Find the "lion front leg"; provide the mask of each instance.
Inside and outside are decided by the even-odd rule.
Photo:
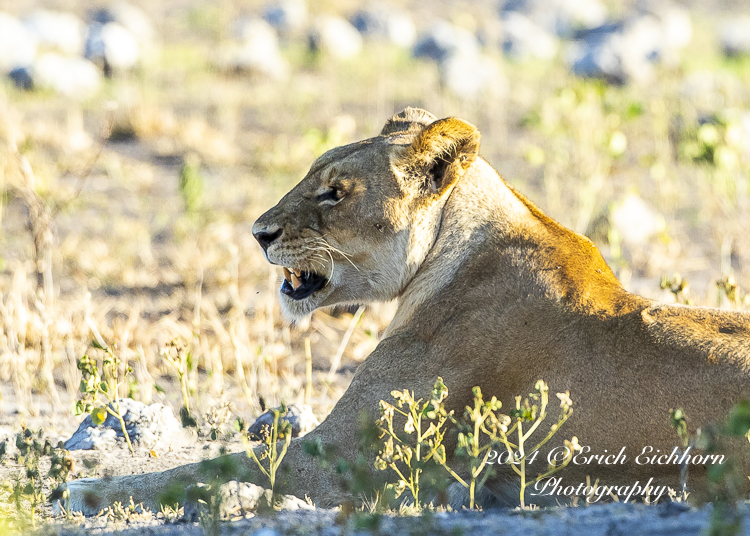
[[[116,502],[128,504],[131,500],[157,512],[161,504],[184,504],[189,498],[189,489],[197,483],[222,483],[232,480],[248,481],[258,485],[268,487],[268,479],[262,475],[254,461],[244,452],[237,452],[213,459],[181,466],[162,472],[102,478],[84,478],[67,483],[65,496],[61,501],[67,511],[93,515]],[[304,442],[318,438],[326,444],[330,436],[327,432],[328,426],[325,422],[303,438],[294,439],[290,444],[277,477],[277,492],[296,496],[302,499],[308,498],[317,504],[328,506],[342,502],[347,496],[340,490],[333,472],[320,467],[318,461],[304,451]],[[339,442],[338,454],[346,458],[353,458],[355,449],[348,453],[348,444]],[[260,457],[263,447],[255,447],[256,456]],[[60,503],[56,500],[55,509],[59,509]]]

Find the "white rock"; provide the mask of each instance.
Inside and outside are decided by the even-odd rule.
[[[284,36],[300,33],[304,30],[308,22],[308,10],[305,0],[283,0],[277,3],[267,5],[264,12],[263,18]]]
[[[83,58],[66,57],[57,53],[46,53],[39,56],[33,64],[32,77],[34,87],[49,89],[66,96],[79,99],[88,98],[98,91],[101,84],[101,74],[98,68],[90,61]]]
[[[235,30],[240,42],[227,45],[223,47],[217,60],[222,69],[244,71],[264,75],[276,80],[283,80],[289,77],[289,65],[279,50],[277,34],[273,27],[263,19],[257,18],[250,18],[237,22]]]
[[[15,69],[28,66],[32,64],[37,52],[37,45],[35,37],[33,35],[19,19],[0,11],[0,73],[5,74]]]
[[[595,28],[605,23],[607,19],[607,7],[599,0],[507,0],[501,8],[501,15],[504,19],[511,13],[516,13],[524,16],[548,33],[565,38],[571,37],[578,30]]]
[[[142,48],[147,49],[153,46],[156,34],[152,23],[146,13],[136,6],[127,2],[121,1],[111,3],[108,7],[94,11],[91,17],[93,21],[103,25],[114,22],[119,24],[130,32],[134,36],[138,43]]]
[[[187,439],[181,425],[174,416],[170,408],[158,403],[147,405],[131,399],[120,399],[120,406],[129,436],[134,446],[138,446],[159,451],[167,451],[173,442],[176,446]],[[124,435],[119,422],[112,415],[108,414],[105,422],[99,426],[94,425],[90,416],[85,417],[79,427],[70,439],[65,442],[65,447],[69,450],[86,450],[93,449],[104,450],[112,448],[115,444],[115,440],[124,441]]]
[[[35,37],[40,48],[57,51],[70,56],[79,55],[83,52],[84,42],[85,26],[83,22],[73,14],[48,10],[37,10],[23,20],[26,27]]]
[[[346,20],[341,17],[330,15],[320,17],[315,21],[313,29],[310,35],[310,41],[313,48],[320,50],[325,53],[338,59],[348,59],[358,55],[362,48],[362,37],[355,27]]]
[[[692,21],[688,10],[668,0],[639,0],[635,13],[645,18],[649,17],[656,22],[659,28],[658,45],[659,60],[675,65],[679,59],[679,52],[689,44],[693,34]]]
[[[480,51],[480,45],[474,34],[467,30],[444,21],[438,21],[430,27],[428,31],[420,36],[411,53],[416,57],[429,58],[439,62],[443,61],[453,54],[468,55],[478,55]]]
[[[625,243],[634,246],[641,246],[645,244],[652,238],[665,230],[666,226],[663,216],[651,208],[635,192],[626,196],[622,203],[614,205],[610,212],[610,223]]]
[[[527,17],[517,12],[508,12],[503,17],[503,29],[504,33],[503,44],[503,49],[505,53],[519,60],[527,60],[533,58],[545,60],[550,60],[556,55],[560,45],[556,37]]]
[[[86,42],[85,53],[86,58],[101,66],[108,75],[113,71],[125,71],[135,68],[141,57],[139,44],[137,39],[128,29],[116,22],[110,22],[105,24],[95,23],[90,25]]]
[[[750,16],[744,16],[725,22],[720,31],[720,42],[725,55],[732,56],[750,55]]]
[[[359,11],[352,16],[350,21],[365,38],[387,41],[401,47],[406,48],[413,46],[417,38],[416,28],[410,14],[403,10],[396,10],[378,3],[368,8]]]
[[[442,84],[458,97],[468,100],[475,99],[483,94],[498,97],[505,95],[509,87],[507,79],[500,71],[498,64],[491,58],[481,54],[453,53],[438,65]]]
[[[643,84],[652,80],[654,75],[653,65],[660,60],[665,49],[661,26],[658,20],[651,16],[635,16],[624,20],[606,25],[586,33],[583,38],[569,47],[567,59],[575,74],[584,77],[603,79],[611,83],[624,84],[632,81]]]

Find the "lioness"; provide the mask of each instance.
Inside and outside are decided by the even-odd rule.
[[[632,484],[654,478],[654,484],[677,485],[679,465],[651,463],[641,453],[669,453],[678,440],[667,419],[669,408],[684,407],[692,430],[722,418],[733,404],[750,393],[750,314],[659,303],[625,292],[591,241],[557,224],[508,184],[478,154],[481,136],[474,126],[455,117],[438,120],[426,111],[409,108],[388,120],[379,136],[328,151],[315,162],[305,178],[252,226],[269,262],[285,269],[279,295],[285,315],[295,321],[317,308],[398,298],[398,310],[378,346],[357,371],[350,386],[326,420],[307,436],[337,447],[339,455],[353,459],[357,442],[357,416],[362,410],[376,416],[380,399],[389,400],[392,389],[413,389],[418,397],[427,396],[437,376],[442,376],[451,392],[446,405],[460,414],[471,399],[474,385],[499,398],[505,408],[512,408],[514,395],[530,393],[539,378],[548,381],[552,392],[571,391],[576,411],[562,432],[588,447],[589,463],[572,464],[560,474],[569,485],[584,482],[587,474],[604,484]],[[162,490],[173,484],[184,486],[202,478],[198,463],[160,473],[70,482],[68,508],[92,514],[115,501],[136,500],[155,507]],[[302,440],[293,440],[284,461],[291,469],[279,484],[279,491],[309,498],[321,505],[331,505],[346,499],[332,471],[323,469],[303,451]],[[517,502],[516,477],[502,467],[492,489],[507,503]],[[246,454],[230,455],[249,479],[265,482]],[[627,462],[612,465],[595,461],[623,450]],[[546,470],[547,460],[539,460],[531,472]]]

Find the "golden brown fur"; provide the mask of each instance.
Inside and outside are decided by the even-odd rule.
[[[399,298],[399,308],[381,343],[356,372],[351,385],[326,420],[308,436],[336,446],[340,454],[352,459],[357,441],[357,415],[363,410],[376,415],[379,399],[389,399],[392,389],[412,388],[419,397],[427,394],[437,376],[442,376],[450,390],[447,406],[460,412],[469,401],[473,385],[501,399],[505,408],[512,408],[513,396],[530,392],[537,378],[547,380],[553,392],[570,390],[576,411],[562,432],[567,437],[574,435],[594,453],[617,452],[624,446],[632,459],[647,446],[669,452],[678,440],[668,424],[669,408],[684,407],[692,430],[723,417],[734,403],[750,394],[750,314],[654,303],[624,290],[591,241],[555,223],[509,185],[477,154],[480,135],[473,126],[454,117],[438,121],[425,111],[408,109],[387,122],[380,136],[330,151],[315,162],[307,176],[273,208],[258,219],[253,228],[271,263],[324,275],[328,284],[302,301],[280,294],[284,311],[294,320],[319,307]],[[200,478],[197,464],[161,473],[71,484],[70,507],[91,513],[115,500],[133,499],[153,504],[167,484],[189,484]],[[294,440],[285,461],[291,470],[280,490],[329,506],[343,499],[335,478],[303,453],[300,440]],[[569,466],[562,474],[569,483],[583,482],[588,474],[606,484],[630,484],[653,477],[660,484],[676,485],[679,469],[674,466],[638,465],[632,462],[621,466]],[[503,500],[514,501],[513,474],[502,470],[492,488]],[[232,456],[258,483],[263,483],[244,454]]]

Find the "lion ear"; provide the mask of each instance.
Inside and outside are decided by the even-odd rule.
[[[474,162],[478,155],[481,136],[478,130],[469,123],[457,118],[446,118],[434,122],[425,127],[399,157],[399,163],[407,173],[423,180],[425,187],[433,193],[441,194],[453,185]]]
[[[389,136],[395,134],[401,134],[416,133],[429,124],[436,121],[436,117],[428,111],[418,108],[407,107],[402,111],[391,118],[386,122],[380,134],[382,136]]]

